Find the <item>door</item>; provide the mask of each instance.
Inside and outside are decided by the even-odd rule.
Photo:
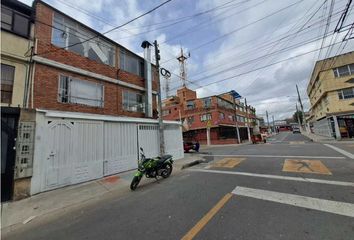
[[[62,186],[68,185],[71,183],[72,165],[73,161],[72,156],[72,124],[64,121],[49,121],[48,130],[48,153],[46,161],[45,186],[45,190],[56,188]]]
[[[138,143],[139,149],[141,146],[144,150],[146,158],[150,158],[155,157],[159,155],[159,134],[158,125],[148,124],[139,124],[138,127]]]
[[[137,146],[137,125],[133,123],[104,122],[104,174],[105,176],[137,168],[137,159],[138,155]]]
[[[1,118],[1,201],[7,201],[12,199],[13,188],[14,172],[14,167],[16,154],[15,145],[15,140],[17,133],[17,129],[18,119],[19,115],[15,114],[5,114],[4,115],[2,111]]]

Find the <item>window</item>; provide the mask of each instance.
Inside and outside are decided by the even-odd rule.
[[[123,109],[129,111],[145,113],[145,102],[144,95],[136,92],[130,91],[124,91],[123,94]]]
[[[220,120],[225,119],[225,114],[221,112],[219,114],[219,119],[222,119]]]
[[[194,101],[187,101],[187,109],[191,110],[195,108],[195,105]]]
[[[29,36],[29,30],[30,22],[29,17],[15,11],[4,6],[1,6],[1,28],[4,29],[11,31],[22,36],[27,37]]]
[[[1,64],[1,102],[4,103],[11,103],[12,101],[12,97],[13,87],[14,77],[15,67],[9,65],[3,64]]]
[[[338,91],[338,95],[339,99],[347,99],[354,98],[354,88],[346,88],[348,89],[343,89]]]
[[[193,122],[194,124],[194,116],[191,116],[187,118],[187,122],[190,126]]]
[[[111,44],[103,39],[99,37],[95,37],[97,35],[79,24],[57,13],[54,14],[52,33],[52,44],[57,46],[77,53],[92,60],[112,66],[115,66],[115,47]],[[86,40],[94,37],[96,38],[89,41]],[[74,44],[74,46],[69,46]]]
[[[218,106],[224,108],[229,109],[233,109],[233,104],[225,100],[218,98],[217,97],[217,102]]]
[[[170,114],[171,112],[168,108],[167,110],[163,110],[162,113],[163,116],[166,116]]]
[[[233,117],[234,116],[230,115],[228,117],[230,121],[233,121]]]
[[[137,57],[127,53],[126,51],[122,50],[120,52],[120,68],[124,70],[125,71],[132,73],[139,76],[144,77],[144,64],[143,60]]]
[[[209,96],[208,98],[204,98],[203,101],[203,107],[206,108],[210,108],[211,106],[211,99]]]
[[[347,65],[333,69],[334,75],[336,78],[350,75],[354,74],[354,64],[349,64],[351,65]]]
[[[207,121],[212,119],[212,115],[209,113],[205,114],[204,114],[200,116],[200,119],[202,122]]]
[[[104,93],[103,95],[104,90],[102,84],[94,83],[89,81],[77,79],[66,76],[60,75],[59,88],[59,93],[58,97],[59,102],[68,103],[80,104],[97,107],[103,107],[104,99],[103,100]]]

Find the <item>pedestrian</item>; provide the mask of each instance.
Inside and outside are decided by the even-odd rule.
[[[198,139],[195,144],[195,151],[198,152],[199,152],[200,145]]]

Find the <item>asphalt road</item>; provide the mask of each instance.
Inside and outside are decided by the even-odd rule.
[[[122,195],[114,195],[89,203],[54,216],[43,217],[27,224],[6,235],[3,239],[156,239],[204,239],[208,240],[223,239],[346,239],[354,240],[354,160],[325,145],[311,142],[300,134],[280,133],[266,144],[246,145],[234,147],[221,147],[206,149],[210,154],[204,157],[210,162],[195,166],[158,183],[154,182],[140,187],[136,191]],[[342,149],[353,149],[348,145],[335,144]]]

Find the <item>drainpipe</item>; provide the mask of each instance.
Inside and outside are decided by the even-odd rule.
[[[146,91],[145,98],[145,116],[148,117],[152,118],[153,117],[152,104],[152,83],[151,64],[151,48],[149,47],[153,46],[147,41],[144,41],[141,46],[144,50],[144,66],[145,86]]]

